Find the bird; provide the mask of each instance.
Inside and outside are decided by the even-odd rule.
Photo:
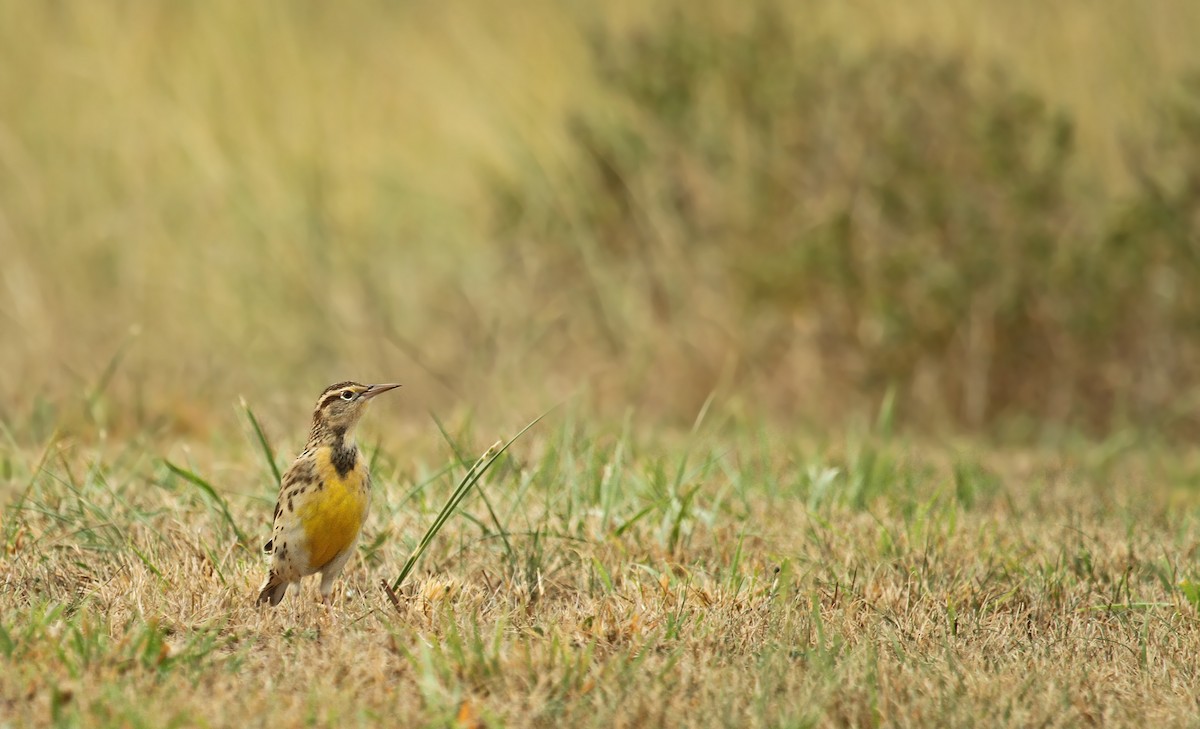
[[[304,448],[282,477],[274,511],[272,535],[262,548],[270,560],[269,574],[259,590],[257,603],[277,606],[293,583],[299,585],[301,578],[320,572],[320,592],[322,603],[330,607],[334,583],[352,554],[369,509],[371,481],[368,465],[355,443],[354,430],[371,400],[400,386],[396,384],[364,385],[350,380],[327,386],[318,399],[313,413],[311,430]]]

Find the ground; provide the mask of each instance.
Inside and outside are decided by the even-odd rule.
[[[265,565],[257,550],[269,527],[271,478],[251,439],[209,451],[156,455],[153,441],[125,447],[57,439],[32,449],[10,440],[2,457],[9,485],[21,488],[5,511],[4,605],[0,610],[0,646],[8,666],[0,675],[0,692],[8,725],[220,726],[251,725],[690,726],[1044,725],[1128,724],[1185,725],[1194,719],[1200,629],[1191,582],[1196,545],[1194,475],[1184,459],[1125,441],[1020,451],[912,441],[862,430],[815,442],[789,438],[778,428],[729,423],[674,435],[588,426],[552,413],[502,457],[441,531],[392,604],[380,582],[391,581],[464,472],[436,430],[375,449],[375,513],[329,611],[319,605],[313,583],[272,611],[253,602]]]

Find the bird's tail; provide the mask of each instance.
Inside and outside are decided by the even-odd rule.
[[[273,607],[279,603],[285,595],[289,585],[287,581],[282,580],[276,572],[272,570],[260,589],[259,595],[257,599],[257,605],[268,602]]]

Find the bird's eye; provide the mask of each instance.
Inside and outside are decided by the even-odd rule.
[[[352,390],[346,390],[341,393],[341,398],[346,401],[350,401],[354,399],[356,393]]]

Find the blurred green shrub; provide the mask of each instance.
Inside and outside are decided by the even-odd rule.
[[[856,58],[791,31],[773,0],[763,0],[746,23],[732,22],[713,13],[687,12],[628,34],[596,33],[595,59],[609,97],[575,113],[569,130],[578,156],[560,180],[549,174],[496,185],[497,230],[503,238],[537,248],[556,284],[587,280],[598,299],[645,296],[660,325],[676,326],[701,310],[724,313],[729,329],[756,333],[737,342],[760,375],[789,346],[815,346],[825,381],[849,400],[897,386],[909,415],[981,427],[1011,415],[1094,426],[1194,417],[1177,407],[1200,381],[1195,333],[1200,322],[1200,104],[1181,104],[1169,120],[1172,176],[1148,176],[1127,210],[1119,215],[1071,175],[1071,120],[994,72],[968,67],[963,59],[892,47]]]
[[[1136,420],[1163,419],[1183,421],[1193,432],[1200,423],[1200,172],[1200,73],[1184,80],[1176,97],[1168,101],[1160,113],[1159,135],[1129,157],[1138,186],[1132,199],[1120,202],[1117,214],[1111,216],[1099,254],[1086,261],[1083,286],[1094,293],[1094,305],[1085,332],[1096,338],[1104,337],[1110,345],[1104,360],[1120,373],[1115,389],[1121,390]]]

